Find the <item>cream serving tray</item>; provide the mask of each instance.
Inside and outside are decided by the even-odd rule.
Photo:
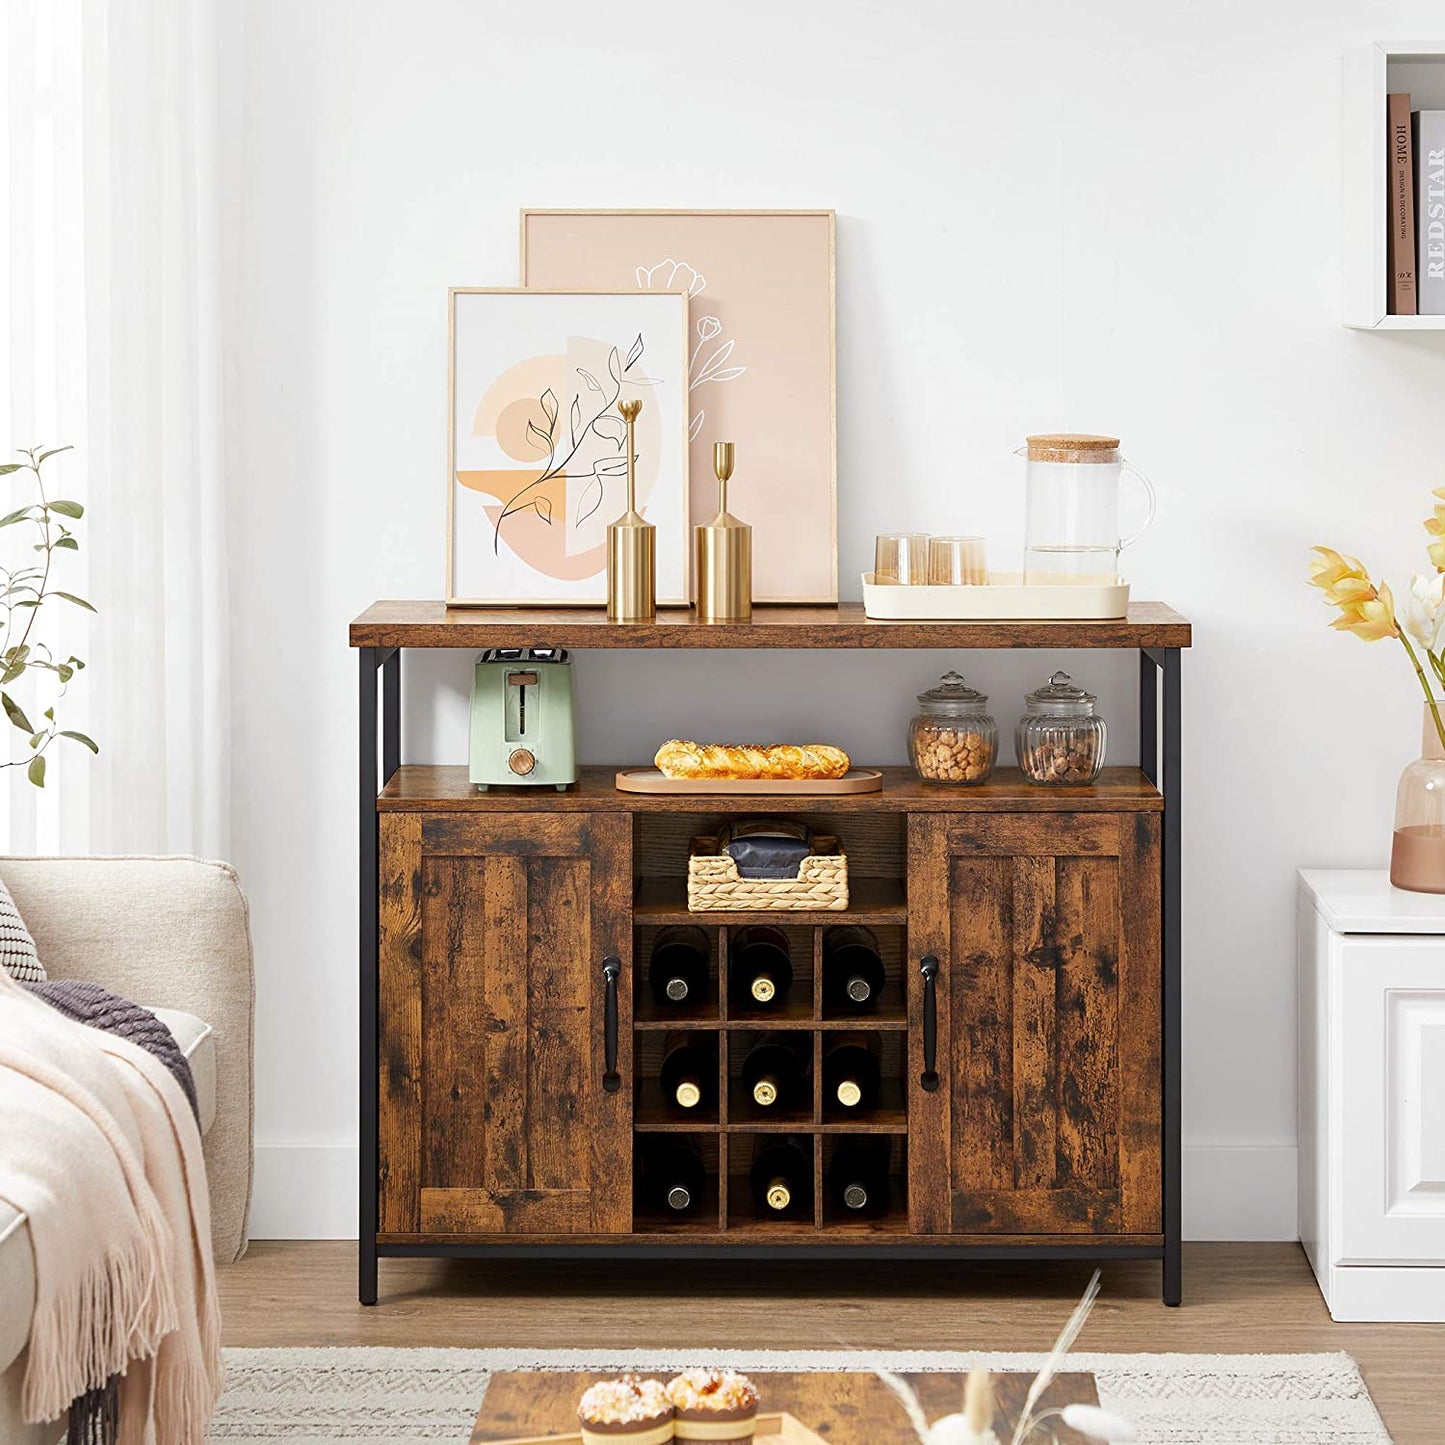
[[[983,585],[917,585],[875,584],[872,572],[862,573],[865,616],[877,620],[903,621],[982,620],[1091,620],[1125,618],[1130,591],[1128,582],[1052,585],[1024,584],[1020,573],[991,573]]]

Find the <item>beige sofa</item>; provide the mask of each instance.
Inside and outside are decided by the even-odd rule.
[[[38,953],[51,978],[88,979],[153,1008],[172,1029],[195,1072],[211,1198],[213,1247],[217,1261],[238,1260],[246,1249],[252,1170],[252,1076],[253,976],[247,905],[231,867],[189,858],[12,858],[0,858],[0,873],[36,941]],[[62,1427],[25,1426],[19,1406],[34,1293],[34,1260],[26,1218],[0,1200],[0,1440],[7,1445],[53,1445]]]

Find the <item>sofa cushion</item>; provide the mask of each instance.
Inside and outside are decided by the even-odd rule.
[[[46,972],[39,959],[34,941],[5,883],[0,879],[0,967],[20,983],[42,982],[47,978]]]
[[[22,1351],[28,1339],[35,1294],[34,1256],[26,1216],[0,1199],[0,1372],[4,1371]],[[156,1009],[152,1011],[167,1025],[190,1064],[196,1085],[201,1131],[204,1136],[216,1118],[216,1070],[214,1034],[210,1025],[195,1016],[178,1010]]]

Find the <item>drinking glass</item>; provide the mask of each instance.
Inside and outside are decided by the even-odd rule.
[[[923,585],[929,581],[928,560],[929,535],[925,533],[893,533],[876,535],[874,580],[876,584]]]
[[[982,585],[987,581],[985,539],[979,536],[932,536],[929,542],[929,580],[932,585]]]

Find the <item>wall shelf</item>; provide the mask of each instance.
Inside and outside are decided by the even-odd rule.
[[[1388,314],[1386,96],[1402,90],[1411,94],[1413,108],[1445,109],[1445,43],[1431,46],[1386,45],[1377,43],[1346,53],[1343,74],[1342,308],[1344,325],[1361,330],[1425,332],[1445,332],[1445,315],[1397,316]]]

